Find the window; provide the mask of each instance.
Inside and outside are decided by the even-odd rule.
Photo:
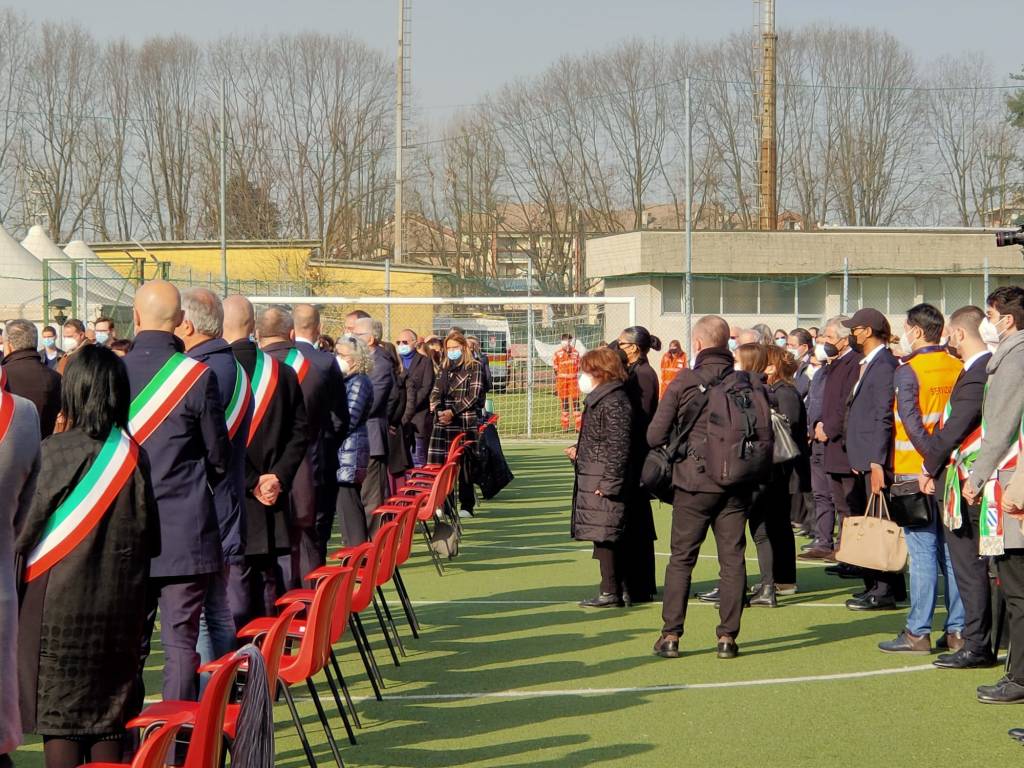
[[[889,279],[889,304],[888,313],[892,315],[901,315],[917,303],[914,277],[894,277]],[[941,309],[941,285],[938,298],[934,303],[929,299],[924,299]]]
[[[751,279],[737,278],[724,278],[722,285],[722,302],[729,314],[758,314],[758,282],[756,278]]]
[[[760,283],[760,314],[782,314],[789,315],[794,313],[795,280],[781,276],[773,279],[762,279]]]
[[[804,317],[808,316],[821,318],[825,315],[826,300],[826,278],[815,278],[806,282],[800,282],[798,288],[799,315]]]
[[[888,280],[884,277],[866,277],[861,279],[862,287],[861,302],[855,301],[851,282],[850,309],[851,313],[860,308],[874,308],[884,313],[887,312],[888,298]]]
[[[710,278],[694,275],[692,280],[693,294],[693,313],[698,315],[713,314],[718,314],[722,312],[721,305],[721,280],[717,278]]]
[[[940,307],[945,313],[950,314],[961,308],[972,304],[979,305],[983,303],[984,299],[981,295],[983,291],[983,280],[965,277],[950,277],[942,278],[944,297],[944,305]]]
[[[684,282],[682,278],[677,278],[667,277],[662,279],[661,284],[662,310],[663,314],[681,313],[685,311],[684,300]]]
[[[932,305],[941,309],[943,306],[943,291],[942,278],[938,277],[922,277],[918,279],[918,289],[921,296],[921,301]],[[907,309],[913,304],[909,304],[903,309]]]

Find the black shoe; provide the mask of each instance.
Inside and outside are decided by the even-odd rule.
[[[697,593],[697,597],[699,601],[707,603],[712,603],[716,604],[720,602],[720,591],[718,587],[715,588],[707,592]]]
[[[720,659],[734,659],[738,654],[738,646],[734,641],[730,640],[723,642],[718,642],[717,647],[717,657]]]
[[[680,658],[679,645],[679,636],[671,633],[663,633],[656,642],[653,649],[655,654],[663,658]]]
[[[587,599],[579,602],[579,607],[597,608],[624,607],[625,603],[622,598],[618,595],[610,593],[601,593],[596,597]]]
[[[1010,737],[1020,742],[1024,742],[1024,728],[1019,728],[1015,728],[1009,729],[1008,734]]]
[[[832,566],[828,566],[824,569],[826,573],[845,579],[859,579],[863,578],[863,570],[854,566],[842,563]]]
[[[862,611],[893,610],[897,608],[895,600],[890,596],[879,597],[874,595],[868,594],[862,598],[847,600],[845,604],[848,609],[854,611]]]
[[[774,584],[766,584],[761,586],[757,593],[751,596],[748,605],[752,607],[756,606],[773,608],[777,607],[777,602],[776,589]]]
[[[980,702],[994,704],[1011,704],[1024,703],[1024,686],[1009,679],[1004,678],[993,686],[980,686],[977,690],[977,697]]]
[[[852,595],[852,599],[861,600],[869,595],[869,590],[863,590]]]
[[[964,669],[985,668],[994,666],[998,663],[995,657],[987,653],[981,654],[970,651],[965,647],[956,652],[939,655],[933,662],[933,666],[950,669]]]
[[[655,602],[655,595],[644,595],[634,596],[627,592],[623,592],[623,601],[628,605],[646,604]]]

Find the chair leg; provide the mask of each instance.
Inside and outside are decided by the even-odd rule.
[[[379,667],[376,661],[375,656],[359,614],[353,614],[356,630],[359,636],[377,680],[381,688],[387,688]]]
[[[430,532],[425,520],[421,522],[421,528],[427,548],[427,550],[431,557],[439,576],[444,576],[444,567],[440,557],[434,550],[431,545]]]
[[[401,666],[394,644],[393,644],[378,602],[375,596],[372,604],[391,656],[396,667]]]
[[[387,623],[394,638],[402,657],[406,657],[407,655],[404,645],[398,632],[391,612],[382,588],[378,586],[376,591],[383,609]]]
[[[335,653],[332,647],[330,654],[330,658],[335,674],[336,679],[340,686],[356,727],[361,729],[363,727],[357,710],[352,699],[345,679],[342,673]]]
[[[311,696],[313,700],[330,747],[337,764],[338,768],[344,768],[344,764],[332,731],[326,714],[312,678],[307,678],[306,683]]]
[[[349,628],[370,682],[374,692],[375,697],[378,701],[382,701],[377,675],[367,655],[358,632],[355,628],[352,619],[350,618]]]
[[[396,588],[414,638],[419,639],[419,633],[420,625],[409,595],[399,570],[396,568],[394,574],[394,580]]]
[[[278,685],[284,697],[301,742],[305,754],[310,768],[318,768],[315,758],[311,748],[293,699],[287,686],[283,684]]]
[[[356,738],[349,720],[347,711],[341,699],[338,688],[334,680],[330,670],[330,665],[324,665],[324,674],[332,693],[335,703],[344,725],[348,739],[351,745],[356,745]]]

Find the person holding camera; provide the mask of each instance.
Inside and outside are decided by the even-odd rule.
[[[608,347],[588,351],[580,361],[579,391],[585,395],[585,407],[577,444],[566,449],[566,454],[576,467],[571,526],[571,535],[576,540],[593,542],[593,558],[599,561],[601,577],[599,595],[579,602],[582,607],[603,608],[624,606],[623,591],[622,542],[627,515],[624,493],[626,489],[631,442],[632,407],[624,386],[627,377],[618,355]]]

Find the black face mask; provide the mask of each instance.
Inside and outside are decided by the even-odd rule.
[[[858,353],[862,351],[862,345],[858,342],[853,334],[850,334],[848,338],[849,338],[849,345],[851,349]]]
[[[823,349],[827,358],[831,359],[836,357],[839,355],[839,351],[837,347],[833,344],[829,343],[823,343]]]
[[[616,340],[609,343],[608,347],[617,353],[619,356],[624,368],[628,368],[629,363],[627,354],[620,348],[618,340]]]

